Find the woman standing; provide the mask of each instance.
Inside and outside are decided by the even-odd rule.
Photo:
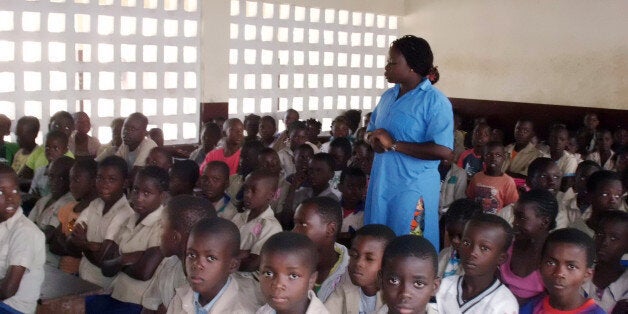
[[[376,153],[372,168],[365,210],[365,225],[377,223],[387,225],[399,235],[411,233],[424,236],[438,249],[439,238],[438,223],[438,206],[440,186],[440,176],[437,168],[440,160],[449,159],[452,153],[453,139],[453,116],[451,104],[445,95],[433,87],[427,76],[433,68],[433,55],[429,44],[423,39],[407,34],[393,42],[389,51],[389,59],[385,69],[385,76],[388,82],[397,84],[383,94],[379,103],[373,112],[368,127],[370,143]]]

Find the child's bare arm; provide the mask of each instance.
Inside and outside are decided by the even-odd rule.
[[[119,252],[119,246],[113,241],[109,240],[105,240],[101,248],[100,261],[97,261],[96,265],[101,267],[102,274],[107,277],[112,277],[122,270],[122,257]]]
[[[54,235],[54,233],[56,228],[54,226],[50,225],[45,225],[42,230],[45,236],[46,242],[46,243],[50,243]]]
[[[23,275],[25,272],[26,268],[22,266],[11,265],[8,270],[5,277],[0,281],[0,300],[5,300],[15,295],[20,285]]]
[[[134,279],[145,281],[151,278],[164,257],[159,247],[151,247],[144,251],[134,252],[122,254],[122,271]]]

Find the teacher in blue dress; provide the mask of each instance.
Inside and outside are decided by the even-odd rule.
[[[440,160],[449,158],[452,153],[453,141],[453,116],[451,104],[446,96],[432,85],[427,77],[433,67],[433,55],[427,40],[410,35],[406,35],[394,41],[389,50],[389,57],[385,70],[385,78],[396,85],[384,93],[373,112],[367,129],[369,142],[376,153],[372,168],[367,196],[364,220],[364,224],[385,224],[394,230],[397,235],[410,234],[423,235],[439,250],[438,207],[440,188],[440,179],[438,168]]]

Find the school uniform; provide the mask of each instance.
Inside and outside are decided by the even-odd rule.
[[[205,150],[203,146],[202,145],[190,153],[189,158],[191,160],[192,160],[197,163],[198,166],[201,167],[200,166],[203,162],[208,152],[206,151]]]
[[[509,155],[511,157],[506,159],[501,169],[505,172],[508,171],[514,173],[522,175],[527,176],[527,170],[530,163],[534,160],[539,157],[543,157],[546,155],[536,148],[534,144],[528,142],[528,145],[518,152],[515,152],[514,149],[515,144],[511,144],[505,147],[505,150]]]
[[[296,209],[304,200],[314,197],[314,196],[319,197],[328,197],[334,199],[336,202],[340,200],[330,187],[328,187],[320,193],[318,195],[314,195],[314,190],[310,187],[302,187],[294,192],[293,204],[292,208]]]
[[[122,143],[114,155],[124,158],[127,163],[129,170],[131,170],[135,167],[141,167],[145,166],[145,162],[152,148],[157,147],[157,145],[151,138],[145,137],[134,151],[130,151],[128,145]]]
[[[571,177],[575,176],[575,173],[579,162],[575,156],[569,152],[565,150],[563,155],[556,161],[555,161],[558,167],[561,171],[564,177]]]
[[[255,309],[255,305],[250,302],[247,298],[241,298],[242,291],[238,285],[238,281],[234,279],[232,274],[229,278],[226,284],[209,304],[203,305],[198,302],[198,293],[195,293],[190,286],[186,283],[176,289],[176,293],[172,300],[168,306],[167,314],[183,314],[181,313],[192,314],[207,313],[211,314],[226,313],[243,314],[254,313]]]
[[[305,314],[329,314],[330,312],[319,299],[311,289],[308,293],[308,298],[310,302],[306,311]],[[259,314],[276,314],[276,312],[270,305],[266,304],[259,309],[254,313]]]
[[[98,151],[97,156],[93,159],[97,162],[101,161],[107,157],[115,155],[119,147],[117,146],[113,146],[113,144],[111,143],[106,143],[108,144],[101,145]]]
[[[349,261],[349,257],[347,248],[339,243],[334,243],[334,249],[336,253],[338,253],[339,257],[337,261],[330,271],[326,279],[322,282],[320,286],[315,287],[317,296],[322,302],[326,302],[329,297],[342,283],[342,279],[347,270],[347,268]]]
[[[341,199],[342,195],[342,193],[340,192],[338,187],[340,183],[340,178],[342,171],[343,170],[337,170],[339,171],[334,171],[334,176],[329,180],[329,184],[330,188],[335,195],[340,199]]]
[[[280,175],[279,183],[278,188],[270,203],[271,207],[276,214],[282,212],[285,206],[285,202],[288,192],[290,188],[290,183],[283,179],[283,175]]]
[[[109,210],[106,214],[102,215],[105,205],[103,200],[98,198],[91,202],[89,206],[82,211],[76,222],[78,224],[84,222],[87,224],[87,231],[86,236],[88,241],[93,242],[101,243],[105,240],[113,240],[121,228],[134,213],[124,194]],[[98,285],[108,290],[113,278],[103,276],[100,268],[92,263],[83,255],[79,267],[79,276],[83,279]]]
[[[615,169],[615,163],[614,159],[615,153],[612,149],[610,152],[610,156],[607,161],[603,164],[601,162],[601,157],[599,152],[597,151],[591,152],[586,158],[586,160],[590,160],[595,162],[602,166],[603,170],[610,170],[614,171]]]
[[[426,313],[429,314],[437,314],[439,313],[435,307],[436,307],[436,305],[432,303],[428,303],[426,306]],[[379,314],[387,314],[389,313],[389,309],[387,305],[383,305],[377,312],[374,313]]]
[[[461,267],[459,254],[456,252],[452,246],[448,246],[441,251],[438,256],[438,274],[440,278],[443,278],[455,275],[464,275],[464,269]]]
[[[442,314],[453,313],[462,313],[469,314],[473,313],[486,314],[491,314],[518,313],[519,306],[515,297],[505,285],[501,283],[499,279],[495,278],[493,283],[485,290],[475,297],[469,300],[463,301],[462,296],[463,290],[462,288],[463,276],[454,275],[443,279],[440,287],[436,295],[436,300],[438,308],[438,313]]]
[[[259,255],[263,244],[273,235],[282,231],[281,225],[275,217],[270,205],[259,216],[249,221],[247,221],[250,214],[250,210],[235,215],[232,220],[237,227],[239,228],[241,237],[240,250],[249,250],[251,254]]]
[[[126,224],[122,226],[114,241],[119,247],[120,254],[128,253],[147,250],[148,248],[160,246],[161,241],[162,225],[161,218],[164,206],[160,206],[138,223],[139,215],[135,214],[129,218]],[[133,278],[121,271],[116,276],[112,283],[113,290],[111,297],[120,301],[137,304],[141,304],[143,295],[150,284],[150,280],[144,281]]]
[[[28,218],[32,221],[42,230],[47,226],[51,226],[55,228],[59,226],[60,222],[58,218],[58,214],[60,209],[67,204],[74,201],[73,195],[69,192],[50,204],[46,208],[46,206],[53,196],[50,194],[40,199],[39,199],[29,214]],[[59,256],[49,251],[49,245],[46,243],[46,261],[47,263],[56,267],[59,265]]]
[[[226,219],[231,220],[238,212],[235,205],[233,204],[232,199],[229,195],[225,194],[220,200],[212,204],[216,212],[217,216]]]
[[[225,191],[225,193],[230,199],[233,204],[237,207],[241,204],[243,195],[241,194],[239,199],[238,197],[245,180],[244,176],[238,173],[229,176],[229,182],[228,186]]]
[[[465,170],[454,164],[452,164],[450,169],[447,173],[445,177],[441,182],[439,212],[441,215],[446,213],[451,203],[456,200],[466,198],[467,178],[467,174]]]
[[[287,146],[278,151],[279,160],[280,160],[281,167],[285,176],[288,176],[296,172],[296,168],[294,160],[294,153],[291,148]]]
[[[41,286],[44,280],[45,246],[45,237],[42,231],[31,221],[23,215],[22,207],[19,207],[13,216],[0,224],[0,277],[4,278],[12,265],[24,267],[26,269],[20,282],[19,287],[14,295],[4,300],[0,303],[8,306],[15,310],[26,313],[34,313],[37,306],[37,300],[39,299]]]
[[[46,196],[50,194],[50,189],[49,178],[47,174],[48,169],[48,165],[35,169],[30,188],[27,194],[35,194],[41,197]]]
[[[581,292],[585,297],[594,299],[597,305],[603,308],[607,313],[611,313],[617,302],[628,297],[628,269],[625,269],[622,275],[603,290],[599,291],[591,279],[581,286]]]
[[[343,217],[341,229],[341,232],[354,232],[364,226],[364,211],[365,205],[363,201],[359,203],[353,208],[349,208],[344,205],[341,199],[341,205],[343,213]]]
[[[157,310],[160,305],[168,306],[176,293],[175,289],[187,283],[182,262],[180,260],[177,256],[165,257],[158,267],[151,281],[142,298],[142,302],[141,303],[143,307],[152,310]]]
[[[88,143],[87,147],[89,156],[96,157],[100,149],[101,144],[97,138],[87,135],[88,139]],[[76,130],[71,133],[71,134],[69,138],[68,143],[69,150],[77,156],[76,151],[76,136],[77,132]]]
[[[383,299],[379,290],[376,295],[369,297],[365,295],[360,287],[353,284],[350,279],[349,275],[345,273],[342,283],[329,297],[324,304],[327,309],[332,313],[352,314],[371,313],[380,309],[383,305]]]

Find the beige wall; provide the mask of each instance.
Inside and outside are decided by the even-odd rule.
[[[229,93],[228,86],[228,79],[229,65],[228,60],[229,40],[230,0],[198,0],[202,5],[201,46],[201,102],[227,102]],[[301,0],[265,0],[265,2],[299,5],[307,7],[332,8],[397,15],[402,16],[404,12],[404,0],[319,0],[315,1]]]
[[[595,1],[586,0],[520,1],[476,0],[472,1],[406,0],[406,15],[401,24],[402,32],[415,34],[426,38],[432,46],[441,75],[438,86],[450,97],[539,103],[619,109],[628,109],[628,1],[623,0]]]

